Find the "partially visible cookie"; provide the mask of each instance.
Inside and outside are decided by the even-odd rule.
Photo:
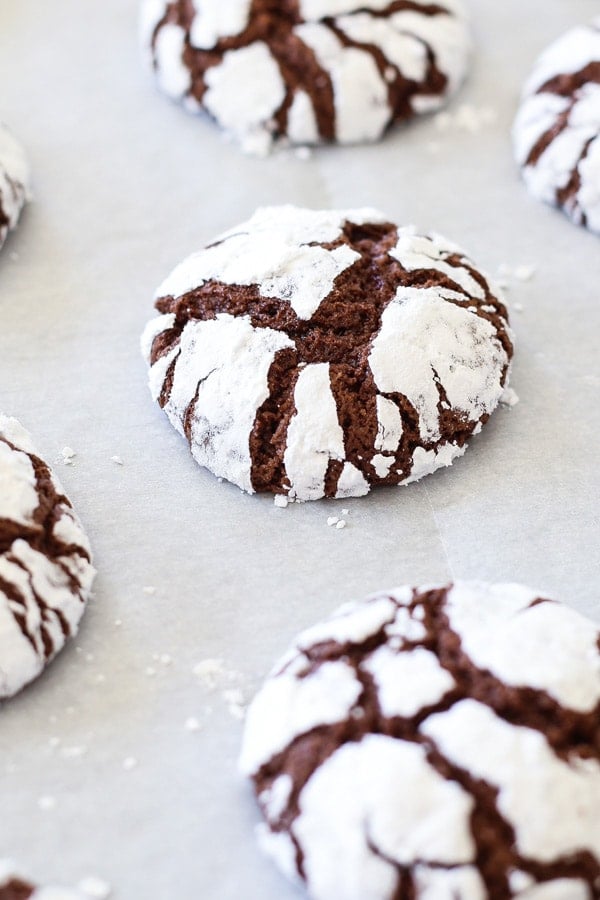
[[[92,900],[91,895],[80,890],[61,887],[37,887],[21,875],[17,873],[14,866],[10,861],[0,860],[0,900]]]
[[[513,130],[515,153],[526,183],[532,194],[539,199],[562,208],[575,223],[600,234],[600,18],[591,24],[574,28],[551,45],[539,58],[524,89],[522,101]]]
[[[94,576],[89,543],[78,519],[57,480],[47,465],[36,453],[29,435],[15,419],[0,416],[0,698],[13,695],[38,676],[76,631],[90,594]]]
[[[241,758],[241,771],[252,779],[265,822],[260,828],[261,844],[287,876],[305,883],[314,900],[504,900],[591,900],[600,896],[600,628],[571,609],[520,586],[461,583],[448,587],[398,588],[343,607],[331,618],[301,634],[277,666],[249,708]]]
[[[469,437],[479,431],[497,405],[507,383],[513,349],[506,309],[498,292],[461,250],[440,235],[419,233],[414,227],[399,228],[375,210],[317,211],[288,206],[259,209],[252,218],[185,260],[158,289],[156,304],[160,316],[148,324],[141,343],[150,368],[150,390],[177,430],[187,439],[197,463],[248,492],[268,492],[299,500],[365,495],[373,486],[414,482],[463,454]]]
[[[0,249],[3,244],[9,231],[15,228],[29,192],[29,169],[23,148],[6,127],[0,122]]]
[[[142,7],[143,40],[162,91],[192,110],[204,109],[249,152],[266,152],[273,140],[284,137],[293,143],[313,144],[325,141],[352,143],[377,140],[391,124],[440,108],[461,83],[466,70],[470,45],[464,0],[441,0],[437,3],[340,0],[286,0],[275,4],[268,0],[144,0]]]

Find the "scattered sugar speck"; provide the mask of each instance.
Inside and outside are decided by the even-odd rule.
[[[294,154],[296,158],[302,161],[305,161],[311,158],[313,154],[313,152],[311,148],[307,146],[300,146],[295,149]]]
[[[123,770],[130,771],[134,769],[138,766],[138,760],[134,757],[126,757],[123,761]]]
[[[49,739],[48,743],[51,748],[55,748],[58,747],[61,742],[60,738],[56,736],[54,736]]]
[[[115,619],[114,622],[115,627],[120,627],[122,624],[122,620],[120,619]]]
[[[168,654],[164,653],[159,656],[159,661],[160,661],[162,665],[168,666],[172,664],[172,657]]]
[[[150,677],[155,676],[156,674],[156,669],[152,667],[148,666],[145,670],[145,674]]]
[[[96,876],[88,876],[80,881],[77,888],[91,900],[107,900],[110,896],[112,892],[112,888],[107,882]]]
[[[61,453],[63,460],[63,465],[72,465],[74,458],[76,455],[75,451],[69,446],[65,446],[62,450]]]
[[[87,747],[81,745],[74,746],[66,747],[62,748],[60,752],[62,757],[66,759],[72,759],[79,758],[83,756],[87,753]]]
[[[519,402],[519,398],[515,391],[512,388],[508,387],[504,389],[503,393],[500,398],[500,403],[509,407],[515,407]]]
[[[191,732],[195,732],[199,731],[201,727],[199,721],[196,717],[190,716],[185,721],[184,726],[185,730]]]
[[[520,303],[513,303],[512,305],[512,309],[517,312],[519,313],[523,312],[524,308],[522,304]]]
[[[53,796],[47,795],[43,795],[38,800],[38,806],[40,810],[47,811],[54,809],[56,806],[56,800]]]
[[[527,281],[531,280],[537,271],[537,267],[534,265],[520,265],[515,268],[514,273],[515,278],[521,281]]]
[[[119,466],[123,466],[124,464],[123,460],[120,456],[116,455],[114,455],[110,457],[110,461]]]
[[[349,513],[349,509],[342,509],[342,516],[347,516]]]
[[[143,593],[147,594],[148,595],[154,595],[156,592],[156,588],[155,586],[147,585],[142,588]]]

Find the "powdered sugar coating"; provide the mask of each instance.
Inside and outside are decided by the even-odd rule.
[[[562,207],[575,223],[600,233],[600,18],[589,25],[574,28],[551,45],[539,58],[524,89],[522,100],[513,131],[515,153],[526,183],[532,194],[543,201]]]
[[[8,232],[16,227],[21,211],[29,194],[29,168],[25,155],[24,150],[5,125],[0,122],[0,249],[5,242]]]
[[[465,74],[470,47],[466,11],[462,0],[443,0],[435,4],[418,1],[400,5],[376,0],[367,3],[294,0],[276,11],[264,0],[241,0],[190,2],[179,0],[143,0],[141,16],[141,34],[162,91],[191,109],[203,108],[249,152],[266,153],[275,139],[285,136],[294,143],[316,143],[325,140],[353,143],[378,139],[391,123],[439,108],[459,86]]]
[[[55,477],[35,453],[30,436],[15,419],[0,416],[0,697],[11,696],[40,674],[44,667],[62,648],[67,638],[75,634],[91,589],[94,573],[90,560],[90,546],[79,522]]]
[[[150,365],[150,390],[178,431],[187,437],[197,462],[247,491],[265,490],[299,500],[365,495],[373,484],[408,483],[447,465],[464,452],[469,434],[477,432],[496,407],[508,381],[512,344],[506,311],[496,291],[457,247],[438,235],[420,235],[414,227],[396,228],[375,210],[316,211],[285,207],[259,209],[251,219],[183,261],[158,288],[156,305],[162,315],[149,323],[142,338],[142,350]]]
[[[384,900],[404,896],[434,900],[458,896],[473,900],[502,897],[568,900],[594,896],[600,884],[600,635],[599,627],[570,609],[522,586],[458,583],[449,587],[398,588],[343,607],[328,620],[300,634],[249,708],[240,762],[242,772],[253,779],[264,818],[261,844],[288,876],[303,879],[315,900]],[[281,722],[300,722],[309,705],[314,712],[303,727],[281,729]],[[330,692],[327,697],[308,697],[318,687]],[[337,679],[322,680],[333,665]],[[329,712],[322,719],[316,711],[319,706]]]

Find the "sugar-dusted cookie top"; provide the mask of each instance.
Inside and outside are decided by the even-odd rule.
[[[399,228],[375,210],[317,211],[287,207],[267,207],[179,265],[158,289],[156,305],[160,315],[148,324],[141,343],[150,368],[150,390],[178,431],[187,438],[196,461],[245,490],[283,494],[298,500],[365,495],[373,485],[408,484],[463,455],[468,438],[482,427],[496,407],[508,380],[512,346],[506,310],[496,290],[461,250],[441,236],[422,234],[412,227]]]
[[[439,898],[551,900],[590,900],[600,892],[600,629],[568,607],[521,586],[459,583],[452,586],[402,587],[342,607],[332,618],[303,632],[275,668],[249,709],[241,759],[241,770],[252,779],[264,820],[259,833],[264,848],[290,878],[305,882],[314,900],[435,900]]]

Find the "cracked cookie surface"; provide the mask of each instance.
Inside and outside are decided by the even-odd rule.
[[[513,130],[515,153],[528,189],[536,198],[561,208],[577,224],[600,234],[600,18],[588,25],[572,29],[551,45],[538,60],[524,89],[522,101]]]
[[[51,470],[36,453],[29,435],[15,419],[0,416],[0,697],[10,697],[39,675],[76,631],[90,593],[94,574],[89,543],[80,523]]]
[[[458,583],[452,586],[396,589],[341,608],[330,619],[302,633],[271,674],[249,709],[240,764],[243,773],[252,779],[265,822],[259,829],[262,846],[291,879],[304,881],[315,900],[413,900],[417,898],[589,900],[600,897],[600,629],[574,611],[523,586]]]
[[[29,167],[22,147],[7,128],[0,121],[0,249],[3,245],[9,232],[15,228],[29,192]]]
[[[180,264],[159,288],[155,305],[161,315],[149,323],[142,338],[143,352],[150,366],[150,390],[178,431],[185,436],[198,463],[249,492],[269,492],[300,500],[364,495],[376,484],[391,485],[412,482],[463,455],[468,438],[479,431],[496,407],[507,384],[513,348],[506,310],[497,292],[463,252],[439,235],[419,234],[414,227],[398,228],[375,210],[317,211],[286,207],[260,209],[252,218]]]
[[[464,78],[470,45],[463,0],[371,0],[363,4],[341,0],[230,0],[226,4],[215,0],[147,0],[142,6],[143,45],[150,48],[150,59],[162,91],[194,110],[204,109],[249,152],[266,152],[274,139],[285,137],[294,143],[313,144],[328,140],[349,143],[377,140],[392,123],[439,109]]]

